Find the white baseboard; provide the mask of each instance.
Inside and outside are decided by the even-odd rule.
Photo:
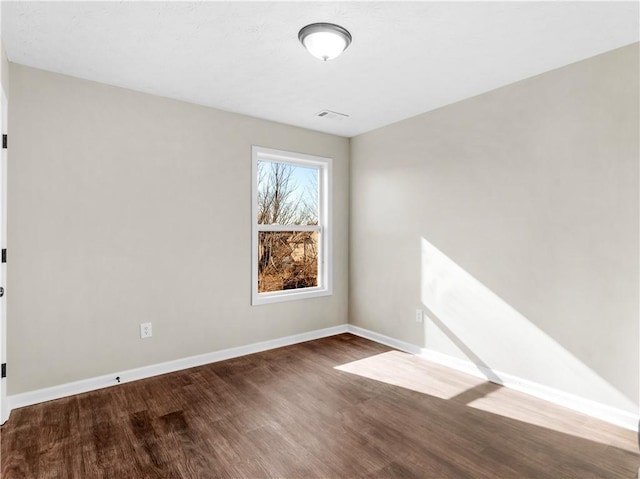
[[[406,352],[416,355],[421,354],[421,348],[412,344],[381,334],[356,326],[350,324],[347,326],[348,332],[366,339]]]
[[[121,383],[125,383],[220,361],[290,345],[331,336],[347,332],[349,327],[345,324],[275,339],[184,358],[124,371],[115,372],[105,375],[14,395],[8,396],[7,401],[9,406],[8,417],[11,410],[43,402],[92,391],[119,384],[114,378],[119,377]]]
[[[640,418],[638,415],[553,388],[508,374],[493,370],[477,365],[470,361],[457,358],[432,350],[424,348],[355,326],[348,324],[348,331],[353,334],[424,358],[459,371],[497,383],[510,388],[567,408],[637,432]]]
[[[381,334],[357,326],[345,324],[247,345],[118,372],[19,394],[7,396],[8,416],[11,410],[35,404],[117,385],[116,377],[120,377],[121,383],[129,382],[255,353],[347,332],[424,358],[462,372],[495,382],[508,387],[637,432],[640,417],[629,412],[615,408],[508,374],[478,366],[470,361],[460,359],[435,351],[427,349]]]

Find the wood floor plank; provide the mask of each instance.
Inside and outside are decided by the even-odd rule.
[[[348,334],[344,334],[234,359],[15,410],[0,431],[0,468],[3,479],[93,479],[316,478],[551,479],[633,479],[640,465],[637,440],[634,433],[476,378]]]

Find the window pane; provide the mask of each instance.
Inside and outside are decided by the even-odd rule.
[[[258,251],[258,293],[314,287],[318,286],[318,232],[259,232]]]
[[[258,161],[257,224],[300,225],[318,225],[318,168],[300,166],[292,164],[267,161]]]

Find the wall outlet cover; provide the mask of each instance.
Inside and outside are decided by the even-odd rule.
[[[149,338],[152,337],[152,325],[151,321],[146,323],[141,323],[140,326],[140,335],[141,339]]]

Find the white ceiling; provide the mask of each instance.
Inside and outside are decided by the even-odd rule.
[[[629,2],[207,2],[2,2],[2,38],[10,61],[42,69],[330,133],[350,137],[639,40],[639,2]],[[333,22],[346,27],[353,35],[353,44],[337,59],[324,63],[309,55],[297,41],[298,29],[313,22]],[[350,115],[345,121],[316,118],[314,114],[325,108]]]

